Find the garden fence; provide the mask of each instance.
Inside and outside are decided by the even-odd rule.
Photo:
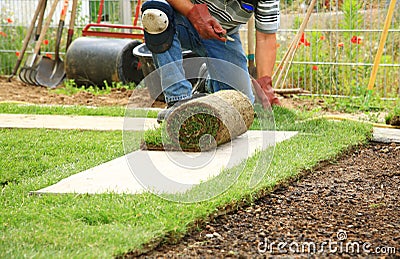
[[[319,0],[315,8],[302,38],[300,42],[284,85],[285,88],[301,88],[316,94],[356,96],[365,94],[387,11],[389,0]],[[10,74],[22,45],[23,39],[38,0],[0,0],[0,74],[5,75]],[[375,92],[381,97],[393,97],[398,98],[400,94],[400,21],[399,2],[396,8],[391,24],[375,85]],[[278,50],[277,63],[279,63],[304,18],[307,8],[307,3],[294,0],[282,0],[281,5],[281,22],[280,29],[277,35],[278,41]],[[106,0],[102,20],[109,23],[131,24],[136,13],[137,1],[121,0]],[[80,0],[79,4],[76,33],[74,37],[80,37],[83,26],[90,22],[96,22],[100,0]],[[53,22],[41,52],[52,56],[55,35],[61,4],[60,4]],[[243,26],[241,32],[243,44],[247,51],[246,26]],[[27,54],[33,50],[33,43],[31,44]],[[53,0],[47,0],[49,5]]]

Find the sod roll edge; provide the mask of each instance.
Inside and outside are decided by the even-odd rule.
[[[168,117],[166,121],[166,132],[171,141],[181,148],[184,151],[204,151],[209,150],[227,142],[246,132],[252,124],[254,119],[254,110],[250,101],[245,95],[238,91],[234,90],[223,90],[200,98],[194,99],[178,106]]]

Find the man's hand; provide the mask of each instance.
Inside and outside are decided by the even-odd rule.
[[[262,77],[256,80],[254,79],[253,78],[252,82],[255,92],[256,97],[256,101],[262,104],[263,108],[265,109],[273,105],[277,105],[280,106],[281,104],[279,100],[275,95],[272,86],[272,81],[271,77],[267,76]]]
[[[195,4],[192,8],[187,14],[186,16],[198,32],[203,39],[216,39],[225,42],[227,39],[223,36],[227,33],[218,22],[209,14],[208,8],[206,4]]]

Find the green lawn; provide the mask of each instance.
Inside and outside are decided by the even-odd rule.
[[[296,130],[300,133],[291,139],[276,145],[271,163],[258,163],[263,154],[271,154],[271,149],[258,153],[245,164],[245,169],[236,182],[224,193],[210,200],[196,203],[181,203],[171,202],[150,194],[132,195],[105,194],[99,195],[29,195],[30,191],[39,189],[55,183],[68,176],[123,155],[122,132],[66,131],[35,129],[6,129],[0,130],[1,209],[0,214],[0,258],[8,258],[34,257],[39,258],[108,258],[144,248],[145,244],[176,240],[183,235],[188,229],[197,227],[196,223],[206,220],[210,216],[227,207],[234,207],[244,203],[250,203],[258,196],[270,190],[280,183],[293,179],[325,160],[332,160],[348,149],[367,142],[371,135],[371,126],[364,124],[346,121],[334,122],[323,120],[315,120],[298,123],[294,122],[305,118],[306,114],[294,112],[281,108],[275,108],[275,119],[278,130]],[[249,188],[249,179],[253,173],[263,175],[262,181],[254,188]],[[194,195],[198,192],[212,187],[215,182],[210,181],[186,195]],[[234,169],[224,172],[219,180],[224,180]]]
[[[81,106],[72,106],[50,105],[31,105],[12,103],[0,103],[0,113],[11,114],[35,114],[42,115],[40,114],[57,115],[76,115],[99,116],[112,116],[123,117],[126,111],[126,107],[122,106],[99,107]],[[134,115],[133,113],[133,109],[131,109],[130,117],[136,116],[137,117],[141,117],[156,118],[158,112],[154,110],[134,109]]]

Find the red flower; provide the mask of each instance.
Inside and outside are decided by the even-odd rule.
[[[354,36],[351,38],[351,42],[354,44],[361,44],[362,40],[362,39],[356,36]]]
[[[300,39],[300,42],[303,43],[305,42],[305,36],[304,32],[303,32]]]
[[[52,55],[50,53],[46,53],[45,56],[51,59],[52,59]]]
[[[312,68],[312,70],[317,71],[318,70],[318,66],[317,65],[313,65]]]
[[[7,18],[7,22],[10,23],[12,23],[13,22],[11,18]]]
[[[306,34],[302,33],[299,43],[300,44],[298,45],[303,44],[306,46],[310,46],[310,42],[309,42],[305,39],[305,35]]]
[[[326,39],[324,35],[321,35],[320,38],[321,41]]]
[[[344,43],[342,42],[340,42],[336,45],[339,47],[344,47]]]
[[[7,34],[1,31],[0,32],[0,36],[7,37]]]
[[[14,53],[16,54],[15,55],[18,57],[20,56],[20,52],[18,51]]]
[[[48,45],[49,43],[50,42],[46,39],[42,41],[44,42],[43,43],[44,45]]]

